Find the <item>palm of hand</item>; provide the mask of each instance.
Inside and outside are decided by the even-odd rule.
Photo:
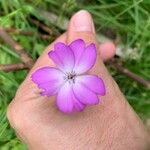
[[[30,140],[36,143],[39,139],[39,143],[43,141],[44,143],[48,140],[55,145],[55,141],[60,141],[64,143],[66,141],[77,141],[80,143],[80,139],[85,139],[84,143],[89,140],[94,142],[94,137],[101,137],[104,133],[109,131],[108,127],[113,126],[116,122],[120,122],[119,118],[125,113],[124,110],[126,104],[118,101],[113,93],[115,92],[116,85],[112,78],[108,74],[101,60],[99,54],[96,63],[90,73],[95,74],[103,78],[107,88],[106,90],[107,92],[106,96],[101,98],[100,105],[96,106],[88,107],[84,112],[67,115],[60,112],[55,105],[55,97],[43,97],[39,95],[39,90],[35,84],[31,81],[30,76],[31,72],[27,78],[23,83],[18,91],[14,101],[11,105],[15,106],[13,114],[16,121],[16,125],[14,125],[14,128],[17,128],[18,132],[22,133],[22,131],[26,129],[27,137],[20,135],[22,139],[26,142],[26,137],[29,142]],[[48,61],[53,67],[53,64],[46,55],[45,58],[38,61],[41,65]],[[86,139],[88,133],[91,136]],[[116,102],[112,103],[114,97]],[[96,131],[95,129],[95,125],[97,125]],[[30,71],[33,72],[34,68]],[[115,104],[117,105],[117,110],[115,105]],[[49,46],[52,47],[53,45]],[[43,62],[40,61],[43,60]],[[111,114],[111,119],[110,117]]]
[[[138,122],[137,118],[132,116],[135,115],[130,108],[128,104],[124,99],[118,87],[114,81],[108,73],[101,59],[99,54],[95,65],[90,72],[91,74],[95,74],[99,76],[104,80],[106,87],[106,96],[101,97],[99,105],[86,108],[82,113],[77,113],[69,115],[66,115],[60,112],[55,105],[55,97],[46,98],[46,97],[40,96],[39,92],[40,92],[36,85],[32,82],[30,77],[33,72],[39,68],[46,66],[54,66],[53,62],[49,59],[47,54],[49,50],[52,50],[54,43],[52,43],[44,52],[40,57],[31,71],[27,77],[18,90],[16,95],[14,99],[11,103],[9,107],[8,116],[10,122],[24,142],[27,143],[30,148],[38,150],[39,149],[45,150],[50,149],[96,149],[109,149],[109,146],[113,143],[115,147],[117,145],[118,137],[122,136],[118,141],[133,146],[132,131],[133,127],[128,126],[134,121]],[[56,40],[56,42],[61,41],[59,42],[69,43],[73,40],[79,38],[83,39],[87,43],[95,42],[95,34],[91,33],[92,32],[74,33],[72,34],[71,26],[68,32],[69,36],[63,35]],[[134,130],[139,130],[139,135],[144,130],[141,124]],[[118,149],[123,149],[123,148],[118,146]],[[130,118],[126,116],[131,116]]]

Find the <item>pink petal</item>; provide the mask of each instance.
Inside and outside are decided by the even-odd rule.
[[[60,42],[58,43],[56,43],[54,47],[54,51],[50,51],[48,54],[49,56],[59,68],[60,69],[63,71],[65,70],[66,71],[72,71],[72,70],[74,66],[75,61],[73,52],[72,51],[69,46],[66,45]]]
[[[85,109],[86,105],[82,103],[75,98],[76,100],[74,102],[74,106],[75,110],[77,110],[79,112],[83,111]]]
[[[52,81],[44,83],[39,84],[38,87],[44,90],[44,91],[41,92],[41,95],[46,96],[51,96],[56,95],[61,87],[62,85],[63,87],[63,83],[59,83],[59,82],[55,80],[53,81]]]
[[[42,95],[46,95],[48,96],[55,95],[58,91],[60,87],[64,82],[64,74],[59,70],[55,68],[49,67],[44,67],[40,69],[39,69],[33,73],[31,77],[33,82],[38,85],[38,87],[44,90],[45,91],[41,92]]]
[[[76,63],[80,60],[81,57],[83,52],[84,52],[85,48],[85,44],[83,40],[81,39],[79,39],[74,41],[69,45],[74,54]]]
[[[59,92],[58,91],[57,100],[57,105],[60,111],[61,110],[62,112],[69,113],[73,111],[73,104],[72,93],[73,95],[72,90],[72,84],[71,84],[68,82],[66,82],[63,87],[62,86]]]
[[[79,76],[76,78],[76,82],[77,82],[84,85],[85,86],[89,89],[97,94],[101,95],[105,95],[105,87],[104,83],[102,79],[95,75],[81,75],[83,76]]]
[[[97,95],[86,87],[87,86],[83,86],[85,85],[77,82],[76,81],[74,85],[73,83],[73,89],[75,96],[81,103],[89,105],[94,105],[99,103],[99,100]]]
[[[80,59],[76,65],[75,64],[74,70],[77,74],[81,74],[86,72],[91,69],[94,65],[96,61],[96,49],[95,44],[91,43],[93,44],[91,44],[88,46],[86,48],[82,54],[82,57],[81,55]]]
[[[63,86],[58,93],[57,98],[57,105],[60,111],[61,110],[62,112],[69,113],[73,111],[73,109],[74,107],[76,111],[83,111],[83,109],[84,109],[86,105],[79,101],[74,95],[72,87],[72,84],[68,82],[66,82]]]

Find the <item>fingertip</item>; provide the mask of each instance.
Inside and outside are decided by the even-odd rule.
[[[106,61],[114,57],[114,56],[116,52],[116,47],[114,43],[109,41],[108,42],[102,43],[99,45],[99,49],[101,57],[103,60],[104,61]]]
[[[68,27],[67,32],[68,37],[67,38],[67,42],[70,43],[75,40],[78,39],[82,39],[86,42],[84,43],[89,43],[94,42],[95,44],[95,30],[93,20],[91,15],[88,11],[84,10],[80,10],[71,17]]]
[[[84,10],[81,10],[79,11],[72,16],[70,20],[69,26],[70,30],[71,30],[75,32],[91,32],[95,33],[95,30],[93,20],[91,15],[88,11]]]

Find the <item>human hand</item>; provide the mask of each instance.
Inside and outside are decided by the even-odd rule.
[[[148,135],[142,123],[123,96],[115,82],[107,71],[102,60],[107,60],[113,56],[115,52],[115,48],[113,44],[109,42],[99,45],[96,41],[96,37],[94,26],[90,14],[85,11],[80,11],[71,18],[67,32],[61,36],[53,43],[48,46],[38,60],[18,90],[15,97],[8,107],[8,118],[12,126],[20,138],[28,145],[29,149],[36,150],[47,150],[51,149],[56,150],[95,150],[93,149],[102,150],[122,150],[126,149],[131,150],[143,150],[148,149],[149,144]],[[99,105],[88,107],[82,112],[69,115],[60,112],[55,105],[55,97],[48,98],[39,95],[39,90],[35,84],[31,80],[31,74],[39,68],[46,66],[54,66],[54,64],[48,57],[47,53],[53,49],[54,43],[61,42],[68,44],[79,38],[84,40],[86,44],[93,43],[97,44],[98,54],[96,63],[90,72],[98,75],[104,80],[106,87],[106,95],[102,97]]]

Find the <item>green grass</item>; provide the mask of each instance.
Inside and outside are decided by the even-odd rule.
[[[54,31],[57,35],[62,33],[63,31],[62,25],[65,19],[67,19],[75,12],[80,9],[85,9],[89,11],[93,16],[96,27],[97,33],[100,34],[104,31],[111,28],[115,32],[121,36],[121,40],[124,46],[125,52],[128,47],[137,48],[138,59],[134,59],[131,57],[122,58],[123,63],[124,61],[124,66],[136,73],[145,79],[150,80],[150,15],[150,1],[146,0],[128,0],[124,1],[112,0],[82,0],[78,1],[72,0],[31,0],[33,1],[25,0],[0,0],[0,26],[17,28],[18,30],[31,31],[34,33],[32,37],[31,36],[27,36],[11,34],[13,38],[21,44],[28,52],[35,59],[41,54],[43,50],[50,42],[54,40],[55,36],[51,36],[49,40],[41,40],[36,33],[39,29],[30,22],[30,18],[34,17],[46,24]],[[19,72],[9,73],[0,72],[0,150],[22,150],[26,149],[24,145],[20,143],[16,136],[14,132],[11,128],[6,118],[6,110],[9,103],[14,96],[16,91],[18,87],[25,77],[27,73],[26,71],[17,71]],[[143,120],[147,120],[150,116],[150,94],[149,90],[123,75],[113,70],[111,72],[123,92],[131,105]],[[18,56],[5,44],[0,40],[0,64],[16,63],[20,61]],[[57,15],[58,19],[54,22],[49,20],[42,16],[39,10],[43,10],[51,12]]]

